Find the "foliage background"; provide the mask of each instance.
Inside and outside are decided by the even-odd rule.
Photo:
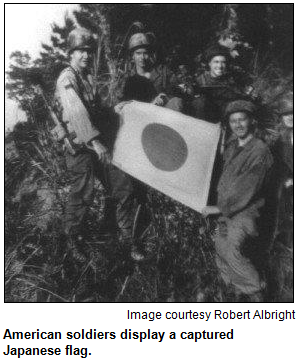
[[[52,123],[47,106],[51,102],[57,76],[67,63],[66,41],[68,33],[78,24],[91,30],[97,37],[98,45],[94,68],[94,74],[104,103],[110,107],[117,102],[119,84],[130,67],[126,51],[126,45],[131,33],[143,30],[155,33],[159,61],[168,64],[175,72],[179,72],[178,65],[186,65],[189,76],[202,71],[205,67],[203,53],[210,44],[217,42],[229,47],[233,58],[232,71],[242,85],[251,88],[252,96],[262,105],[264,125],[269,139],[273,144],[278,136],[278,119],[275,104],[279,97],[293,89],[293,4],[194,4],[190,5],[174,4],[81,4],[80,9],[75,12],[75,22],[66,16],[64,26],[52,25],[52,35],[50,44],[42,44],[42,50],[38,58],[32,60],[29,54],[17,50],[11,54],[11,65],[7,75],[6,89],[10,98],[16,100],[26,113],[27,119],[26,123],[18,123],[5,139],[5,203],[6,227],[5,249],[6,301],[199,301],[202,296],[209,301],[235,301],[234,291],[226,291],[220,284],[214,264],[214,254],[211,236],[214,228],[212,220],[203,220],[200,215],[154,191],[150,190],[148,204],[152,217],[152,222],[143,240],[149,257],[144,263],[135,265],[130,262],[122,245],[112,239],[103,239],[97,235],[105,201],[101,185],[97,184],[97,195],[87,223],[93,239],[98,242],[89,244],[89,260],[81,266],[70,259],[65,242],[61,238],[61,220],[69,186],[61,147],[50,135]],[[280,247],[277,254],[273,247],[269,251],[266,272],[275,281],[266,298],[271,301],[291,300],[293,292],[293,252]],[[36,90],[36,83],[41,84],[44,94],[43,98]],[[271,260],[278,261],[272,268]]]

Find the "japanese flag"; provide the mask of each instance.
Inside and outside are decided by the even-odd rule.
[[[125,172],[178,201],[199,212],[206,205],[209,191],[211,177],[215,156],[220,134],[220,126],[187,116],[172,110],[145,103],[134,101],[124,106],[120,114],[121,120],[121,125],[116,140],[113,155],[113,163]]]

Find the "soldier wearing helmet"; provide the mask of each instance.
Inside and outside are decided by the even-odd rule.
[[[263,299],[262,291],[265,286],[261,279],[257,270],[250,259],[243,253],[244,249],[251,251],[254,239],[258,236],[259,231],[256,225],[265,202],[265,193],[269,174],[273,164],[273,159],[268,147],[264,142],[254,136],[256,125],[255,117],[256,107],[252,102],[245,100],[235,100],[227,105],[224,114],[228,122],[232,135],[223,154],[224,161],[223,170],[217,188],[217,206],[206,206],[201,213],[205,216],[211,215],[218,216],[219,226],[215,235],[216,262],[221,276],[227,287],[230,283],[235,290],[236,295],[241,299],[241,295],[251,301],[259,301]]]
[[[136,33],[129,38],[128,48],[133,64],[133,69],[130,75],[126,80],[123,92],[123,100],[136,100],[144,102],[148,102],[159,106],[163,106],[181,112],[183,109],[183,102],[181,97],[174,96],[178,83],[173,73],[165,66],[156,64],[156,56],[154,46],[154,42],[147,33]]]
[[[122,238],[131,237],[134,216],[137,204],[131,181],[128,176],[119,169],[109,163],[109,155],[105,143],[107,130],[105,130],[106,118],[111,113],[103,111],[90,70],[95,49],[95,42],[91,33],[85,29],[75,29],[69,35],[68,42],[69,46],[68,50],[70,59],[69,66],[62,71],[57,81],[56,90],[56,99],[61,111],[60,119],[63,126],[64,133],[60,134],[60,139],[63,139],[66,146],[66,160],[71,182],[69,195],[65,210],[64,223],[64,230],[71,243],[74,257],[83,262],[86,257],[86,245],[84,241],[86,234],[84,223],[87,211],[93,201],[95,176],[99,177],[106,190],[110,192],[112,199],[106,210],[107,221],[110,225],[110,229],[114,231],[118,229]],[[116,219],[116,225],[111,224]]]
[[[281,158],[292,174],[293,172],[293,94],[287,94],[278,102],[277,107],[277,111],[279,118],[279,129],[280,137],[278,141],[279,149],[279,153],[281,156]]]
[[[230,59],[230,55],[228,51],[225,47],[216,44],[207,49],[205,55],[205,59],[208,65],[209,69],[196,78],[195,91],[196,95],[192,104],[194,117],[217,123],[222,121],[224,108],[228,102],[239,97],[241,93],[233,79],[228,72],[228,68]]]
[[[294,235],[293,230],[293,212],[294,208],[293,189],[293,104],[293,94],[290,93],[283,96],[276,104],[276,110],[279,120],[278,130],[279,132],[279,137],[275,145],[275,152],[277,168],[276,179],[278,184],[277,193],[277,209],[272,254],[272,273],[274,281],[276,281],[276,286],[274,286],[274,296],[276,296],[276,301],[293,301],[293,271],[289,268],[292,264]],[[276,265],[276,256],[278,256],[278,262]]]

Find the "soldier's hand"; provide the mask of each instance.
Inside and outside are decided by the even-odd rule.
[[[216,215],[220,213],[220,211],[218,207],[216,206],[206,206],[202,209],[201,213],[204,218],[208,217],[206,216]]]
[[[190,95],[191,96],[195,95],[194,94],[194,87],[191,85],[187,85],[186,88],[186,94]]]
[[[133,101],[124,101],[122,102],[121,102],[118,104],[114,106],[114,110],[116,113],[120,113],[125,105],[126,105],[132,102]]]
[[[94,150],[98,156],[99,160],[103,162],[110,162],[110,157],[108,153],[107,148],[97,140],[93,140],[92,142],[92,146]]]
[[[159,106],[164,106],[166,104],[167,98],[166,94],[162,93],[160,93],[152,102],[152,104]]]

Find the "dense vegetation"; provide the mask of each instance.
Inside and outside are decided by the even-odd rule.
[[[6,301],[32,302],[37,301],[196,301],[205,294],[208,301],[236,300],[233,291],[224,290],[217,279],[212,242],[213,220],[203,219],[200,215],[150,189],[148,206],[153,220],[142,239],[148,256],[145,262],[134,264],[127,257],[127,250],[114,238],[100,237],[97,233],[103,213],[105,200],[102,188],[98,183],[95,202],[87,221],[91,237],[88,245],[89,259],[81,265],[70,258],[65,241],[61,237],[61,222],[69,185],[62,148],[52,137],[50,131],[52,124],[47,105],[51,103],[56,78],[67,62],[66,43],[67,35],[75,26],[74,21],[66,16],[63,28],[53,23],[51,44],[43,44],[40,56],[36,59],[31,59],[29,54],[16,51],[11,55],[11,65],[7,75],[8,81],[6,87],[9,97],[17,101],[28,117],[26,123],[18,123],[6,137],[5,180],[5,213],[6,217],[5,260],[5,271]],[[152,5],[112,5],[91,4],[82,6],[75,14],[76,22],[97,34],[98,46],[93,69],[103,101],[109,107],[117,102],[119,84],[130,65],[125,48],[128,38],[133,32],[145,29],[153,32],[157,38],[158,57],[177,73],[180,65],[185,65],[189,76],[202,71],[205,66],[202,54],[208,45],[217,41],[229,47],[234,59],[232,70],[241,84],[250,88],[252,97],[263,107],[263,135],[273,144],[278,136],[278,122],[274,107],[276,100],[285,93],[292,90],[293,8],[292,4],[197,5],[178,5],[174,4]],[[266,273],[274,277],[274,285],[267,297],[272,301],[283,301],[285,295],[291,296],[293,287],[292,280],[293,251],[286,251],[282,246],[267,258],[279,262]],[[43,94],[37,91],[37,84],[41,86]]]

